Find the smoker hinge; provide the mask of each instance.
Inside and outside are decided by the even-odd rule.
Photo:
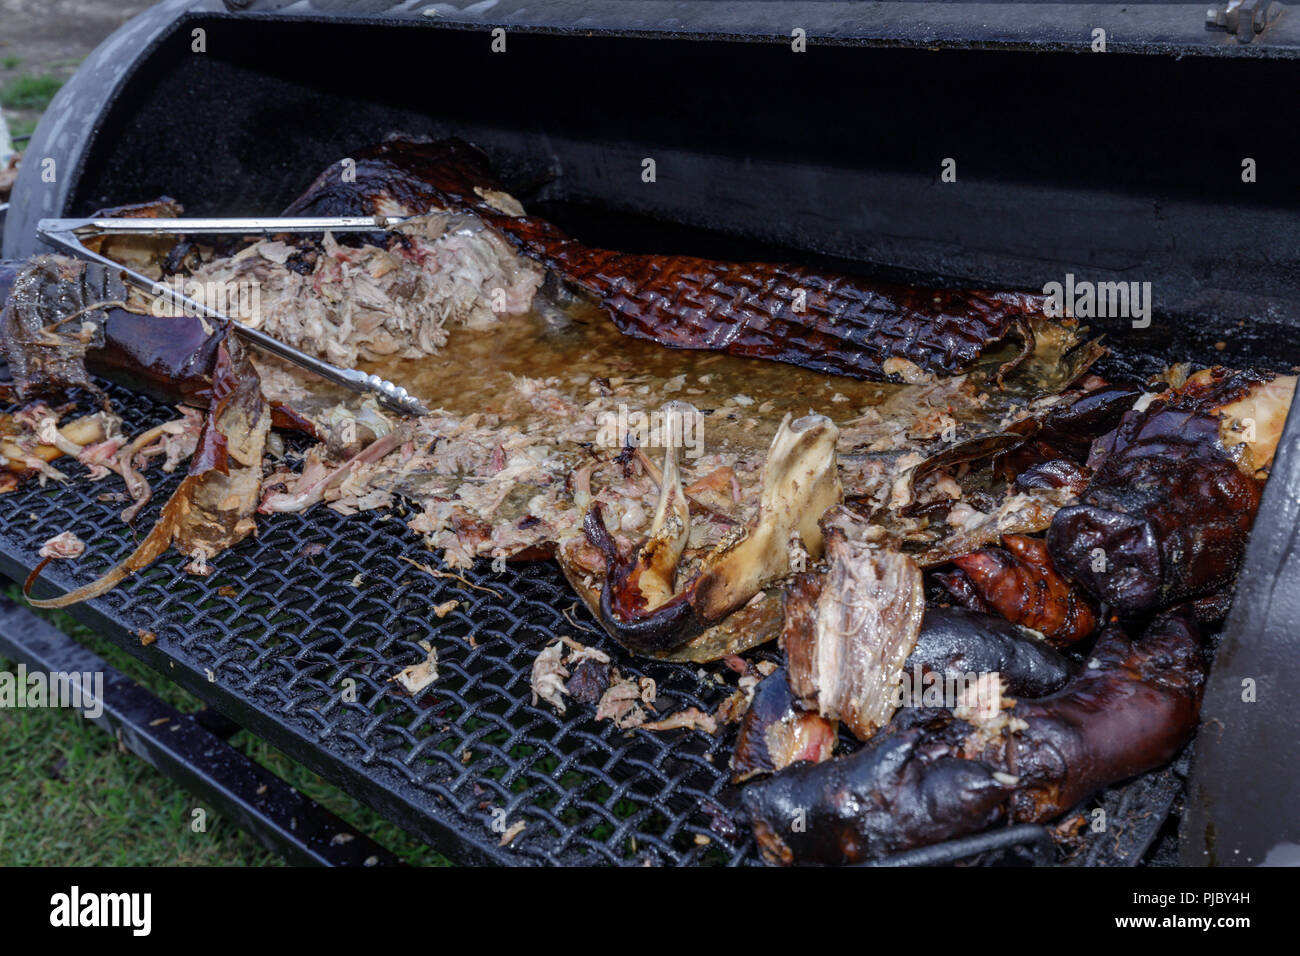
[[[1219,4],[1206,9],[1206,24],[1208,29],[1222,28],[1238,37],[1239,43],[1250,43],[1256,34],[1260,33],[1280,17],[1285,6],[1275,0],[1229,0],[1225,3]]]

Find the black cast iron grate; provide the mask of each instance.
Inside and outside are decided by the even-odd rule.
[[[593,709],[573,702],[564,715],[531,703],[530,676],[535,654],[562,633],[607,651],[624,674],[656,680],[658,717],[692,705],[709,714],[735,689],[737,675],[720,664],[705,667],[632,659],[603,635],[550,561],[507,566],[498,572],[486,561],[463,573],[465,581],[430,576],[402,559],[440,567],[398,512],[372,512],[346,517],[319,505],[307,513],[258,517],[258,534],[215,560],[210,577],[187,574],[182,556],[172,552],[101,599],[74,609],[74,614],[226,712],[240,723],[458,859],[482,862],[569,864],[739,864],[756,860],[752,837],[731,818],[736,792],[726,781],[736,730],[621,731],[609,721],[595,722]],[[79,463],[55,463],[74,479],[66,484],[29,482],[0,498],[0,570],[20,580],[35,565],[42,542],[69,529],[89,546],[81,559],[48,567],[44,576],[65,589],[91,580],[125,557],[148,529],[181,476],[148,470],[155,498],[131,530],[121,523],[121,480],[87,481]],[[1112,807],[1107,830],[1056,857],[1063,862],[1132,863],[1152,844],[1182,781],[1165,771],[1103,795],[1100,805]],[[914,862],[1051,862],[1040,827],[936,848]],[[132,434],[176,416],[169,407],[113,386],[106,388]],[[416,699],[389,678],[425,658],[424,641],[437,650],[439,679]],[[455,598],[460,605],[440,620],[431,608]],[[502,848],[502,832],[522,822],[525,828]]]

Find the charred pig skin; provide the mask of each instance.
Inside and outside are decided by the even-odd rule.
[[[1259,504],[1263,485],[1253,465],[1255,451],[1242,444],[1224,447],[1224,409],[1244,401],[1272,380],[1271,376],[1217,370],[1200,373],[1184,387],[1126,414],[1118,428],[1095,444],[1089,461],[1096,469],[1079,503],[1059,510],[1046,535],[1053,563],[1097,599],[1125,614],[1151,611],[1228,587],[1235,578]],[[1270,410],[1270,417],[1285,417],[1286,404]]]
[[[926,610],[917,643],[905,665],[906,671],[936,672],[945,674],[998,673],[1011,696],[1039,698],[1058,690],[1071,678],[1074,669],[1070,661],[1041,640],[1030,636],[1020,627],[997,616],[961,608],[931,608]]]
[[[741,723],[730,765],[733,772],[733,782],[740,782],[758,775],[778,771],[793,763],[805,761],[818,763],[831,757],[837,738],[837,723],[803,709],[791,691],[785,668],[779,668],[760,682],[755,689],[753,699]]]
[[[1019,779],[1010,803],[1010,817],[1015,822],[1043,822],[1066,812],[1102,787],[1165,764],[1174,758],[1195,731],[1208,666],[1195,617],[1188,609],[1179,609],[1157,617],[1137,642],[1130,642],[1116,625],[1102,633],[1088,663],[1064,690],[1043,700],[1018,702],[1011,713],[1027,726],[1015,733],[1004,732],[990,743],[981,757]]]
[[[978,831],[1001,822],[1043,822],[1064,813],[1101,788],[1166,763],[1186,744],[1195,729],[1206,668],[1197,627],[1190,613],[1178,610],[1157,617],[1139,640],[1133,641],[1115,624],[1102,631],[1089,663],[1062,690],[1042,700],[1018,702],[994,716],[978,716],[968,720],[944,716],[926,724],[883,732],[852,755],[815,765],[799,764],[744,789],[742,801],[765,861],[778,865],[855,863]]]
[[[772,865],[856,863],[982,830],[1005,819],[1008,787],[993,776],[993,771],[982,764],[952,756],[960,740],[943,740],[935,730],[920,727],[879,735],[854,754],[818,764],[798,763],[767,779],[750,784],[742,793],[742,804],[752,826],[763,860]]]
[[[1018,338],[1021,351],[1002,368],[1008,372],[1033,351],[1034,338],[1027,319],[1045,316],[1046,296],[1019,292],[921,290],[786,264],[716,261],[684,256],[633,254],[584,246],[544,219],[526,215],[495,181],[481,152],[455,139],[425,144],[393,140],[357,153],[354,177],[343,177],[337,164],[323,172],[285,215],[336,215],[417,214],[437,209],[471,214],[506,237],[524,255],[540,263],[570,286],[589,295],[624,334],[676,348],[713,350],[739,356],[772,360],[855,378],[901,381],[910,367],[946,376],[964,372],[997,346]]]
[[[906,554],[871,544],[870,526],[846,508],[828,513],[822,520],[827,568],[824,573],[805,572],[794,575],[784,591],[785,620],[780,642],[786,653],[790,687],[805,709],[842,722],[860,740],[870,740],[902,707],[926,706],[926,689],[935,685],[926,675],[990,677],[996,671],[1019,692],[1045,693],[1059,685],[1051,676],[1068,676],[1068,669],[1055,653],[1020,628],[997,629],[988,615],[948,616],[925,607],[922,572]]]

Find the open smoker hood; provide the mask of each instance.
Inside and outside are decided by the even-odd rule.
[[[459,135],[485,148],[517,195],[591,241],[705,254],[835,257],[840,266],[906,279],[1036,288],[1070,273],[1096,281],[1151,281],[1158,316],[1147,331],[1103,323],[1120,349],[1162,357],[1286,367],[1300,360],[1300,192],[1294,179],[1300,132],[1284,105],[1300,57],[1300,15],[1283,4],[1259,5],[1257,33],[1224,7],[1209,27],[1204,4],[795,3],[486,0],[475,5],[169,0],[134,19],[97,50],[52,104],[29,146],[5,226],[4,256],[36,252],[35,221],[171,192],[194,214],[248,214],[280,209],[322,166],[394,130],[427,136]],[[1300,712],[1287,695],[1300,673],[1300,423],[1287,428],[1211,680],[1183,827],[1185,863],[1256,863],[1300,851]],[[489,30],[507,28],[507,54],[491,52]],[[809,52],[791,52],[790,32],[805,29]],[[956,159],[958,183],[941,182],[940,163]],[[1240,181],[1244,158],[1256,160],[1257,182]],[[646,157],[656,159],[656,182],[640,179]],[[1107,53],[1092,53],[1096,29],[1106,30]],[[1256,703],[1242,702],[1244,679],[1255,681]],[[204,52],[193,51],[194,30],[203,30]],[[680,235],[660,223],[694,227]]]

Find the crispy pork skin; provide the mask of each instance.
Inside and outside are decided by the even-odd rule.
[[[1117,429],[1096,443],[1089,461],[1096,470],[1079,503],[1059,510],[1046,537],[1054,565],[1102,602],[1128,613],[1154,610],[1223,589],[1234,580],[1260,500],[1264,470],[1270,460],[1294,390],[1294,376],[1279,383],[1272,375],[1211,369],[1193,376],[1184,386],[1127,413]],[[1254,440],[1239,437],[1248,431]]]
[[[968,719],[945,714],[934,721],[879,734],[855,754],[817,764],[798,764],[746,787],[741,798],[765,861],[776,864],[851,864],[982,830],[999,822],[1042,822],[1062,814],[1099,789],[1166,763],[1183,747],[1195,729],[1206,666],[1195,621],[1181,609],[1156,618],[1137,642],[1113,625],[1102,632],[1088,664],[1060,692],[1046,698],[967,714]]]

